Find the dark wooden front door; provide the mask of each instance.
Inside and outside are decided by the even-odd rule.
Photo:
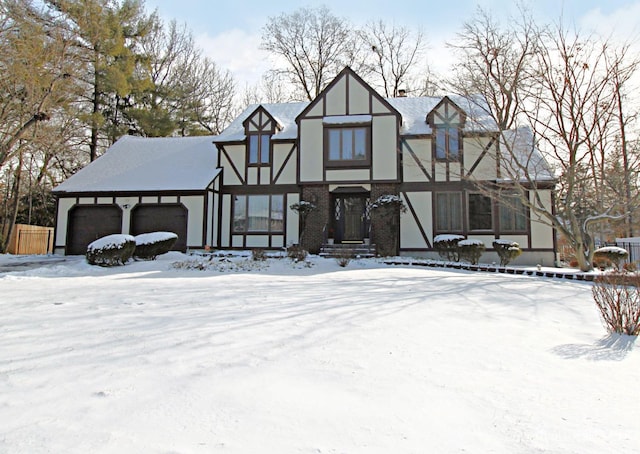
[[[334,212],[333,223],[334,239],[336,243],[351,242],[361,242],[368,237],[368,229],[369,223],[367,206],[368,202],[368,196],[364,195],[336,195],[334,198]]]

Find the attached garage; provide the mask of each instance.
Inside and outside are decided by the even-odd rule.
[[[201,249],[217,244],[218,225],[216,218],[220,188],[217,148],[213,145],[213,136],[154,138],[123,136],[100,157],[72,176],[53,190],[57,200],[57,214],[54,253],[84,254],[87,244],[98,237],[115,233],[134,235],[159,231],[170,231],[179,235],[173,250]]]
[[[104,236],[121,232],[122,222],[122,211],[120,207],[116,205],[86,205],[88,206],[77,205],[70,210],[68,216],[68,223],[66,247],[66,254],[71,255],[85,255],[88,244],[95,240]]]
[[[132,235],[161,231],[173,232],[179,236],[172,250],[184,252],[187,250],[187,240],[188,210],[183,204],[138,204],[132,210],[130,231]]]

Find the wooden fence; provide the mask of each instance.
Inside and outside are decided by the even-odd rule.
[[[50,254],[53,252],[54,234],[54,229],[51,227],[45,227],[19,224],[15,224],[7,252],[11,254],[21,255],[44,254]]]

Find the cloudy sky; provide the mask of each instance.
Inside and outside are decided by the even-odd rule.
[[[174,19],[188,25],[199,45],[222,68],[230,70],[240,84],[256,82],[270,65],[267,54],[259,50],[262,29],[269,17],[291,12],[303,6],[317,6],[324,3],[335,15],[346,18],[355,24],[363,24],[371,20],[381,19],[386,22],[423,30],[427,39],[429,65],[442,71],[447,65],[446,41],[452,39],[465,21],[472,17],[478,6],[506,18],[517,13],[513,0],[460,0],[456,1],[378,0],[328,0],[321,3],[309,3],[277,0],[267,1],[246,0],[241,2],[206,0],[145,0],[148,10],[156,9],[164,20]],[[564,21],[582,30],[595,30],[605,35],[617,33],[627,39],[640,38],[640,0],[524,0],[539,21],[556,22],[562,17]]]

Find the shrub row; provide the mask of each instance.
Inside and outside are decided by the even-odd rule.
[[[445,235],[437,235],[434,239],[434,248],[440,256],[450,261],[458,262],[461,260],[467,261],[472,264],[477,264],[481,256],[486,249],[484,244],[481,240],[467,239],[461,235],[447,234]],[[513,260],[519,256],[522,252],[517,242],[497,239],[493,243],[493,247],[500,258],[500,262],[501,266],[506,266]]]
[[[95,241],[88,245],[86,254],[86,258],[89,264],[103,266],[114,266],[123,265],[131,258],[146,260],[154,260],[157,256],[165,253],[171,250],[178,237],[175,233],[169,232],[154,232],[139,235],[135,237],[130,235],[122,234],[114,234],[103,237]]]

